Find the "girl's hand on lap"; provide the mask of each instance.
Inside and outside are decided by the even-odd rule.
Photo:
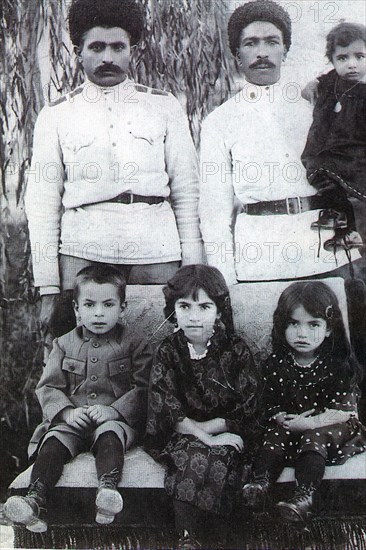
[[[316,427],[314,420],[314,417],[310,416],[315,412],[315,409],[312,409],[297,415],[295,414],[286,414],[285,420],[283,424],[283,428],[289,431],[294,432],[301,432],[312,429],[315,429]]]
[[[232,433],[226,432],[211,437],[210,440],[209,446],[219,446],[226,445],[234,447],[238,451],[242,451],[244,447],[243,439],[239,436]]]
[[[104,405],[92,405],[87,408],[87,414],[90,420],[94,422],[98,426],[108,421],[117,420],[121,417],[120,416],[117,410],[110,406]]]
[[[282,412],[278,414],[274,417],[275,422],[280,426],[283,426],[284,422],[286,421],[287,417],[288,416],[286,412]]]

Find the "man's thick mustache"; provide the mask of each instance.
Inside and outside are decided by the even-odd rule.
[[[105,64],[103,65],[98,67],[94,72],[94,74],[99,75],[97,74],[102,74],[106,72],[113,72],[117,74],[123,73],[119,66],[111,64]]]
[[[265,66],[269,68],[275,68],[275,64],[270,61],[266,60],[260,60],[256,61],[248,67],[251,69],[255,68],[259,66]]]

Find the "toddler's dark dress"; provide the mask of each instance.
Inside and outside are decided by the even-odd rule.
[[[306,145],[302,155],[302,161],[307,171],[308,180],[320,193],[329,197],[329,208],[336,207],[343,204],[343,210],[352,218],[352,209],[347,203],[347,195],[366,202],[366,83],[359,82],[355,85],[339,78],[334,69],[328,73],[319,77],[318,96],[314,109],[312,126],[309,131]],[[362,217],[366,215],[366,206],[362,203],[360,221],[356,211],[357,228],[365,239],[365,232],[362,227],[363,223]],[[341,110],[334,112],[338,101],[341,106]]]
[[[208,512],[226,514],[230,512],[234,503],[234,494],[240,489],[243,464],[249,461],[248,454],[254,450],[253,443],[257,427],[256,420],[258,391],[258,377],[250,351],[244,341],[237,337],[227,337],[223,329],[217,328],[208,348],[207,356],[197,360],[191,358],[186,337],[181,330],[166,338],[160,345],[150,379],[148,417],[145,447],[152,456],[166,465],[165,488],[168,494],[179,501],[188,503]],[[239,453],[231,446],[207,446],[194,436],[174,432],[174,425],[186,417],[198,421],[206,421],[218,417],[226,419],[229,431],[242,436],[245,446],[244,453]]]
[[[311,409],[315,409],[314,416],[329,409],[357,412],[357,405],[358,389],[349,382],[346,378],[338,379],[334,362],[330,354],[320,355],[310,366],[298,366],[289,350],[278,354],[272,354],[267,361],[263,370],[265,411],[268,422],[264,440],[263,449],[271,451],[283,456],[290,464],[301,453],[312,451],[321,454],[328,464],[341,464],[355,454],[362,452],[366,449],[366,430],[357,418],[351,418],[347,423],[340,423],[299,433],[290,432],[279,426],[273,418],[279,412],[298,414]]]

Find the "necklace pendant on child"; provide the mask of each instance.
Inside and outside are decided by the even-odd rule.
[[[338,100],[334,108],[334,112],[338,113],[342,110],[342,106],[340,102]]]

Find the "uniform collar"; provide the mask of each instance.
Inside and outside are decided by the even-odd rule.
[[[282,78],[275,83],[270,85],[260,85],[254,84],[244,79],[244,84],[238,95],[243,101],[241,102],[247,104],[249,103],[256,104],[261,101],[272,103],[282,95],[282,87],[286,85],[286,81]]]
[[[95,334],[83,326],[77,328],[79,334],[84,341],[96,340],[101,341],[109,342],[111,340],[118,340],[121,336],[124,330],[122,325],[117,324],[112,330],[105,334]]]
[[[108,95],[112,94],[117,97],[121,94],[131,92],[131,86],[135,85],[134,81],[127,77],[124,81],[114,86],[100,86],[92,82],[86,78],[83,86],[91,89],[91,91],[94,87],[96,96],[99,94]]]

